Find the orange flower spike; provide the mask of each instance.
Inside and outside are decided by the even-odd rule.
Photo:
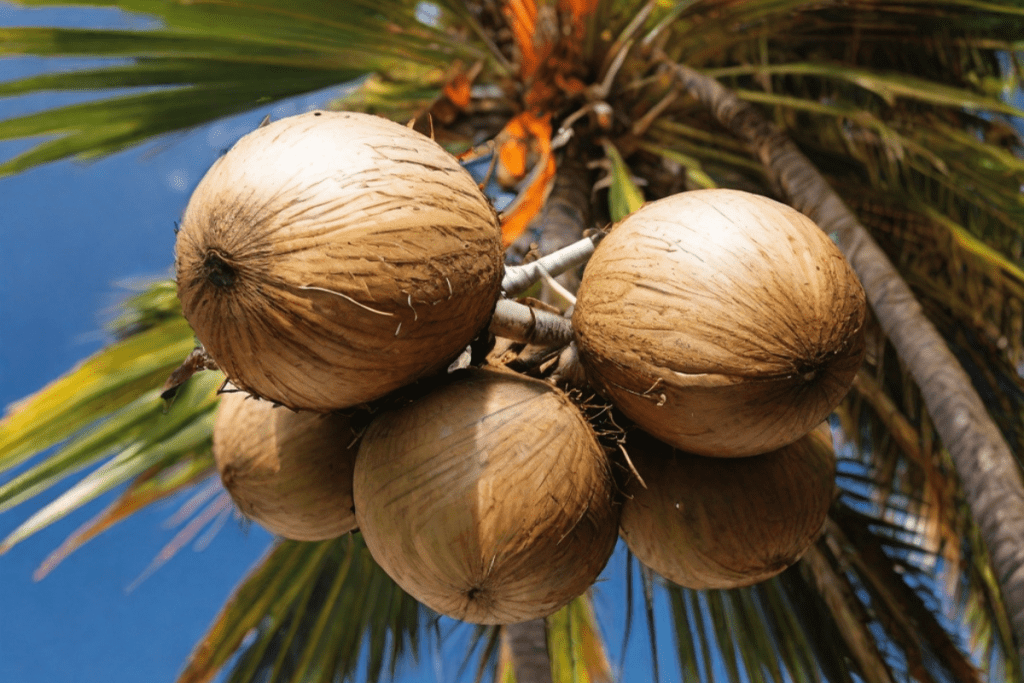
[[[503,185],[509,185],[521,179],[527,172],[526,166],[528,149],[524,141],[513,138],[504,142],[499,149],[499,177],[509,179],[501,181]]]
[[[533,38],[536,24],[537,10],[534,0],[508,0],[502,8],[504,14],[513,33],[513,37],[521,55],[520,74],[521,78],[529,78],[535,73],[540,64]]]
[[[573,27],[572,36],[578,40],[583,38],[586,30],[586,19],[595,12],[600,0],[560,0],[559,7],[562,12],[566,12],[571,15]]]
[[[503,246],[506,247],[520,237],[534,218],[539,214],[551,190],[556,172],[556,163],[554,157],[548,153],[543,162],[543,169],[532,183],[522,190],[519,197],[515,201],[511,210],[506,210],[501,217],[501,225]]]
[[[572,15],[574,19],[579,20],[584,18],[594,13],[599,3],[599,0],[560,0],[559,7],[564,11],[569,11]]]
[[[470,103],[471,95],[471,83],[469,78],[463,73],[459,73],[448,83],[443,87],[443,94],[455,105],[460,109],[466,109]]]
[[[506,247],[517,239],[541,210],[551,190],[556,171],[556,163],[551,150],[551,115],[536,116],[528,112],[523,112],[513,119],[506,127],[505,131],[521,133],[523,142],[528,141],[541,155],[535,167],[530,172],[533,177],[530,183],[522,189],[516,199],[502,215],[502,232],[503,242]]]
[[[528,112],[524,112],[515,118],[520,119],[529,136],[535,139],[538,143],[539,148],[542,153],[549,153],[551,149],[550,145],[551,135],[551,114],[545,114],[538,116]]]
[[[527,172],[527,159],[529,151],[529,144],[530,133],[524,121],[525,114],[520,114],[509,121],[496,138],[498,158],[497,176],[501,185],[508,187],[513,185],[523,178]]]

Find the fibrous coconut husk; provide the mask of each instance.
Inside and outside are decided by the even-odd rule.
[[[800,440],[770,453],[740,458],[709,458],[680,451],[639,431],[631,433],[627,442],[628,454],[647,487],[635,479],[628,484],[621,519],[621,535],[638,560],[674,583],[693,589],[732,588],[751,585],[776,575],[794,563],[820,534],[834,493],[835,459],[829,425],[823,424]]]
[[[357,520],[372,556],[406,592],[436,611],[464,621],[489,624],[514,623],[547,616],[583,592],[595,581],[615,547],[619,511],[608,461],[587,421],[563,393],[544,382],[505,372],[472,369],[408,406],[378,416],[366,430],[356,463],[354,487]]]
[[[573,319],[581,361],[593,384],[644,430],[681,449],[710,456],[744,456],[768,451],[794,441],[824,419],[847,392],[864,355],[865,296],[858,279],[837,247],[811,220],[790,207],[761,196],[733,190],[701,190],[678,194],[648,204],[616,225],[596,249],[584,272]]]
[[[292,411],[238,392],[223,395],[219,405],[213,432],[213,453],[223,484],[243,513],[273,533],[293,540],[314,541],[336,538],[356,528],[352,495],[352,476],[356,454],[355,437],[348,418],[342,415]]]
[[[383,118],[360,113],[316,111],[275,121],[246,135],[215,163],[192,194],[175,244],[178,291],[184,313],[208,353],[237,387],[293,408],[328,411],[370,401],[446,365],[484,328],[498,296],[503,269],[499,226],[495,212],[475,182],[450,154],[429,138]]]

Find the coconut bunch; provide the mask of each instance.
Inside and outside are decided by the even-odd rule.
[[[223,397],[215,424],[214,455],[224,484],[243,513],[275,534],[298,540],[330,539],[359,527],[377,561],[404,589],[441,613],[476,623],[507,623],[547,616],[589,588],[607,561],[617,540],[619,510],[607,457],[585,418],[566,395],[548,383],[505,372],[474,370],[446,378],[440,373],[486,326],[498,297],[502,269],[499,227],[488,200],[454,158],[428,138],[389,121],[362,114],[313,112],[265,125],[241,139],[206,173],[189,202],[177,240],[176,265],[182,309],[204,347],[206,364],[218,366],[239,391]],[[379,414],[362,435],[339,410],[370,403]],[[358,413],[361,433],[369,412]],[[415,390],[393,393],[421,381]]]
[[[834,454],[812,433],[846,393],[863,354],[864,295],[856,278],[833,243],[799,212],[763,197],[727,190],[688,192],[652,202],[611,228],[586,264],[571,320],[556,309],[532,308],[517,313],[530,329],[510,345],[523,353],[464,354],[467,344],[499,329],[517,303],[499,297],[507,282],[496,214],[480,189],[454,158],[429,138],[373,115],[312,111],[263,126],[243,138],[209,169],[189,202],[175,248],[179,296],[210,365],[217,365],[241,391],[223,398],[215,428],[214,453],[223,482],[243,512],[276,534],[301,541],[332,538],[358,528],[377,563],[407,592],[441,614],[484,625],[519,622],[549,615],[593,585],[621,534],[640,559],[673,581],[696,587],[744,585],[766,578],[792,563],[818,533],[832,493]],[[586,416],[559,384],[597,392],[634,424],[626,444],[640,476],[627,484],[624,508],[606,450]]]

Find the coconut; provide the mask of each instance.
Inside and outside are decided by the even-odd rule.
[[[219,405],[213,431],[213,453],[223,484],[244,514],[273,533],[294,540],[313,541],[335,538],[356,528],[352,495],[352,476],[357,449],[354,445],[355,436],[346,417],[337,414],[297,413],[237,392],[224,395]]]
[[[846,394],[864,356],[865,295],[859,281],[839,249],[811,220],[790,207],[761,196],[733,190],[702,190],[677,194],[648,204],[616,225],[597,248],[585,270],[572,320],[581,360],[590,381],[626,415],[651,434],[679,448],[704,455],[743,456],[770,451],[792,442],[822,421]]]
[[[382,118],[358,113],[316,111],[275,121],[244,136],[211,167],[194,192],[185,211],[176,244],[178,293],[184,314],[208,353],[237,387],[296,409],[328,411],[371,401],[445,365],[465,347],[486,324],[498,296],[503,269],[500,230],[494,210],[469,174],[438,144],[415,131]]]
[[[619,509],[607,458],[587,420],[562,392],[544,382],[504,372],[471,370],[413,403],[377,417],[365,432],[356,463],[353,485],[357,520],[372,557],[405,591],[434,610],[459,620],[485,624],[515,623],[550,615],[593,584],[616,544]]]
[[[733,588],[762,582],[793,564],[819,535],[834,494],[835,456],[827,423],[796,442],[770,453],[742,458],[710,458],[679,451],[639,431],[628,436],[627,451],[644,484],[634,479],[628,484],[621,519],[621,535],[638,560],[672,582],[692,589]]]

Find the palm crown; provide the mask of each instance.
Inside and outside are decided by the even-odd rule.
[[[1003,98],[1024,73],[1020,39],[1024,10],[1009,1],[806,2],[564,0],[311,2],[170,3],[137,0],[105,3],[160,19],[152,31],[0,28],[3,54],[128,58],[116,65],[0,83],[5,96],[46,90],[128,88],[125,94],[0,122],[0,139],[51,136],[0,167],[7,174],[66,157],[104,154],[272,101],[348,81],[353,87],[336,105],[408,121],[466,159],[490,159],[494,175],[514,197],[501,214],[510,259],[531,248],[550,251],[659,197],[694,188],[731,187],[781,198],[807,214],[835,239],[861,279],[871,305],[867,356],[848,397],[832,416],[841,441],[838,493],[819,541],[785,574],[746,589],[695,592],[663,581],[630,561],[627,595],[669,601],[683,679],[845,681],[1020,680],[1024,635],[1024,494],[1016,456],[1024,444],[1024,292],[1020,113]],[[3,551],[106,491],[126,486],[115,504],[56,552],[55,561],[141,507],[206,481],[214,474],[209,438],[222,377],[206,371],[183,384],[167,410],[160,388],[195,345],[169,280],[127,300],[106,348],[11,409],[0,424],[0,471],[10,470],[56,444],[59,448],[0,483],[0,512],[26,501],[91,464],[104,463],[31,516],[0,545]],[[309,680],[353,676],[361,648],[369,653],[368,679],[375,680],[414,653],[436,617],[405,594],[377,567],[357,534],[319,543],[279,542],[238,588],[186,665],[180,681],[209,680],[230,662],[232,680]],[[582,597],[547,620],[547,641],[555,680],[606,679],[610,671],[590,603]],[[468,639],[480,673],[511,676],[509,641],[498,628],[476,628]],[[223,494],[208,509],[231,504]]]

